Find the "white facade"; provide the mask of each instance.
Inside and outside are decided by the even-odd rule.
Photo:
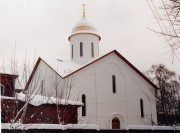
[[[156,107],[154,92],[157,87],[152,83],[140,72],[121,55],[117,51],[113,51],[103,56],[99,57],[98,48],[100,38],[97,33],[93,30],[94,33],[88,33],[84,30],[76,32],[73,31],[70,37],[69,36],[70,43],[73,47],[73,57],[71,61],[60,61],[56,60],[50,61],[39,58],[32,74],[26,87],[29,93],[45,95],[50,97],[53,96],[60,98],[71,100],[79,102],[84,102],[82,99],[83,94],[85,97],[85,106],[78,109],[78,123],[89,124],[96,124],[102,129],[112,129],[113,122],[113,118],[119,119],[119,125],[121,129],[125,129],[127,125],[148,125],[157,124]],[[94,58],[98,58],[93,60],[92,61],[91,53],[91,49],[90,45],[92,41],[94,44]],[[80,52],[79,43],[83,42],[84,49],[83,53],[84,57],[80,57]],[[84,117],[82,114],[82,110],[85,110]]]
[[[116,54],[115,52],[112,52],[105,57],[98,59],[93,63],[86,66],[82,69],[77,67],[72,73],[66,73],[63,77],[59,76],[64,74],[51,68],[52,64],[47,64],[42,60],[41,60],[33,77],[29,86],[30,91],[32,87],[35,94],[39,94],[46,95],[50,97],[53,96],[60,98],[71,100],[79,102],[82,102],[82,95],[85,94],[86,98],[86,116],[82,116],[82,106],[78,111],[78,115],[79,123],[97,124],[100,128],[105,129],[112,129],[112,119],[115,117],[119,119],[120,123],[120,128],[123,129],[128,125],[151,125],[153,121],[153,123],[157,123],[156,108],[154,93],[155,88],[136,72],[120,58]],[[116,92],[113,94],[112,79],[113,74],[116,78]],[[140,99],[143,99],[144,118],[141,118]],[[43,90],[41,94],[42,82],[43,80]],[[73,72],[79,70],[74,73]]]
[[[136,73],[126,64],[122,61],[116,55],[112,53],[112,54],[105,58],[100,60],[99,61],[77,73],[77,79],[80,83],[75,88],[72,92],[73,96],[75,93],[76,95],[81,94],[85,94],[87,99],[87,107],[86,111],[87,116],[82,117],[81,112],[81,107],[79,110],[78,114],[80,114],[79,117],[80,123],[88,123],[88,122],[99,125],[100,128],[111,129],[112,127],[112,119],[115,117],[120,120],[120,128],[124,128],[128,125],[151,125],[152,121],[156,123],[157,122],[156,117],[156,106],[154,96],[153,94],[154,88],[141,77]],[[141,119],[140,99],[143,99],[144,105],[144,113],[145,117]],[[113,74],[116,78],[116,93],[113,93],[112,79]]]

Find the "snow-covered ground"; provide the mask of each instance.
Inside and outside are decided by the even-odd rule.
[[[99,127],[97,125],[93,124],[69,124],[65,125],[57,124],[29,124],[13,123],[1,123],[1,129],[19,129],[23,130],[34,129],[59,129],[63,130],[70,129],[92,129],[99,130]]]
[[[132,130],[130,129],[140,130],[144,129],[149,130],[180,130],[180,126],[154,126],[140,125],[128,125],[127,127],[126,125],[126,130]]]
[[[59,129],[63,130],[72,129],[89,129],[100,130],[98,125],[92,124],[69,124],[65,125],[57,124],[29,124],[13,123],[1,123],[1,129],[19,129],[23,130],[34,129]],[[126,128],[126,130],[144,130],[142,129],[149,130],[169,130],[173,131],[176,130],[180,131],[180,126],[175,127],[171,126],[155,126],[139,125],[128,125]]]

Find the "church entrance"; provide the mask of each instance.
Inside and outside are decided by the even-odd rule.
[[[112,129],[120,129],[120,123],[119,119],[115,117],[115,118],[112,119]]]

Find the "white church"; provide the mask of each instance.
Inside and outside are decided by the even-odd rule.
[[[75,25],[68,39],[70,43],[70,48],[71,58],[69,61],[54,59],[47,59],[39,58],[29,79],[25,89],[30,94],[37,94],[52,97],[56,97],[84,103],[83,106],[78,108],[78,124],[94,124],[98,125],[100,129],[112,129],[114,128],[125,129],[127,125],[148,125],[157,124],[156,106],[154,92],[157,87],[136,68],[118,52],[115,50],[108,53],[102,56],[99,56],[99,43],[101,38],[96,29],[87,19],[85,15],[85,10],[83,10],[83,15],[79,23]]]

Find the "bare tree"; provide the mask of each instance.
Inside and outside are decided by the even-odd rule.
[[[76,74],[72,75],[66,78],[63,78],[58,75],[55,75],[53,79],[49,82],[51,82],[50,88],[51,86],[50,90],[56,90],[53,92],[55,92],[56,102],[56,108],[59,124],[65,124],[69,121],[67,117],[66,119],[65,116],[69,102],[69,101],[71,98],[71,93],[72,89],[76,86],[78,82],[77,81]],[[46,95],[50,96],[49,97],[53,95],[52,93],[53,93],[48,91]],[[79,100],[79,98],[78,95],[74,102],[78,102]],[[64,104],[64,108],[63,109],[61,108],[62,104]]]
[[[149,71],[147,71],[147,75],[151,81],[155,83],[158,86],[159,90],[157,90],[155,95],[156,97],[157,109],[158,123],[161,125],[178,125],[180,122],[179,120],[180,116],[179,104],[180,102],[180,80],[177,75],[173,72],[167,69],[164,65],[160,64],[158,65],[153,65]]]
[[[72,88],[76,86],[77,82],[76,78],[76,74],[70,76],[64,79],[56,73],[53,72],[52,75],[46,75],[46,70],[38,70],[38,72],[33,71],[33,69],[31,69],[35,66],[35,62],[32,66],[25,53],[25,57],[21,66],[20,67],[16,58],[16,50],[14,49],[12,53],[12,56],[10,62],[10,66],[11,74],[13,74],[20,75],[18,79],[17,78],[18,85],[17,87],[22,89],[24,95],[25,95],[24,100],[22,105],[19,104],[22,102],[18,102],[19,98],[17,93],[14,89],[14,101],[18,101],[17,102],[16,107],[13,111],[14,115],[11,122],[13,123],[18,122],[19,122],[20,126],[25,121],[25,117],[29,114],[27,114],[28,107],[37,95],[47,96],[48,100],[52,100],[51,97],[55,97],[56,98],[56,102],[55,102],[58,120],[59,124],[67,124],[65,123],[69,121],[65,117],[65,115],[69,105],[68,106],[71,95],[71,92]],[[24,90],[25,86],[28,82],[28,79],[32,73],[33,77],[31,80],[32,84],[31,82],[26,89],[27,90]],[[6,69],[4,62],[2,62],[1,67],[1,71],[6,74]],[[31,118],[27,119],[32,119],[38,112],[39,110],[36,111],[32,113],[34,113]],[[64,109],[62,109],[62,104],[63,102]],[[78,96],[76,101],[79,101]],[[41,114],[38,115],[41,116]],[[53,100],[52,103],[54,102]]]
[[[160,29],[158,32],[157,29],[153,30],[153,31],[162,35],[166,41],[166,42],[170,48],[171,53],[174,61],[174,57],[175,58],[180,62],[180,28],[179,30],[180,22],[180,0],[156,0],[158,1],[150,0],[146,0],[156,20],[158,25],[159,25]]]
[[[3,62],[1,62],[0,67],[0,71],[5,74],[7,73],[10,74],[15,75],[19,75],[17,79],[15,84],[15,88],[10,88],[12,95],[13,93],[14,108],[12,113],[14,114],[12,119],[11,122],[15,122],[19,121],[20,122],[25,111],[24,111],[27,107],[29,103],[33,98],[34,97],[29,97],[31,96],[27,94],[26,96],[26,100],[22,108],[18,108],[18,102],[16,89],[20,89],[22,92],[24,89],[24,87],[26,84],[32,70],[30,63],[27,59],[27,57],[25,53],[25,58],[22,64],[22,66],[18,66],[18,62],[16,58],[16,48],[12,50],[12,55],[10,61],[10,66],[6,65],[5,66],[4,60],[4,56],[3,58]],[[7,82],[8,84],[8,79]]]

